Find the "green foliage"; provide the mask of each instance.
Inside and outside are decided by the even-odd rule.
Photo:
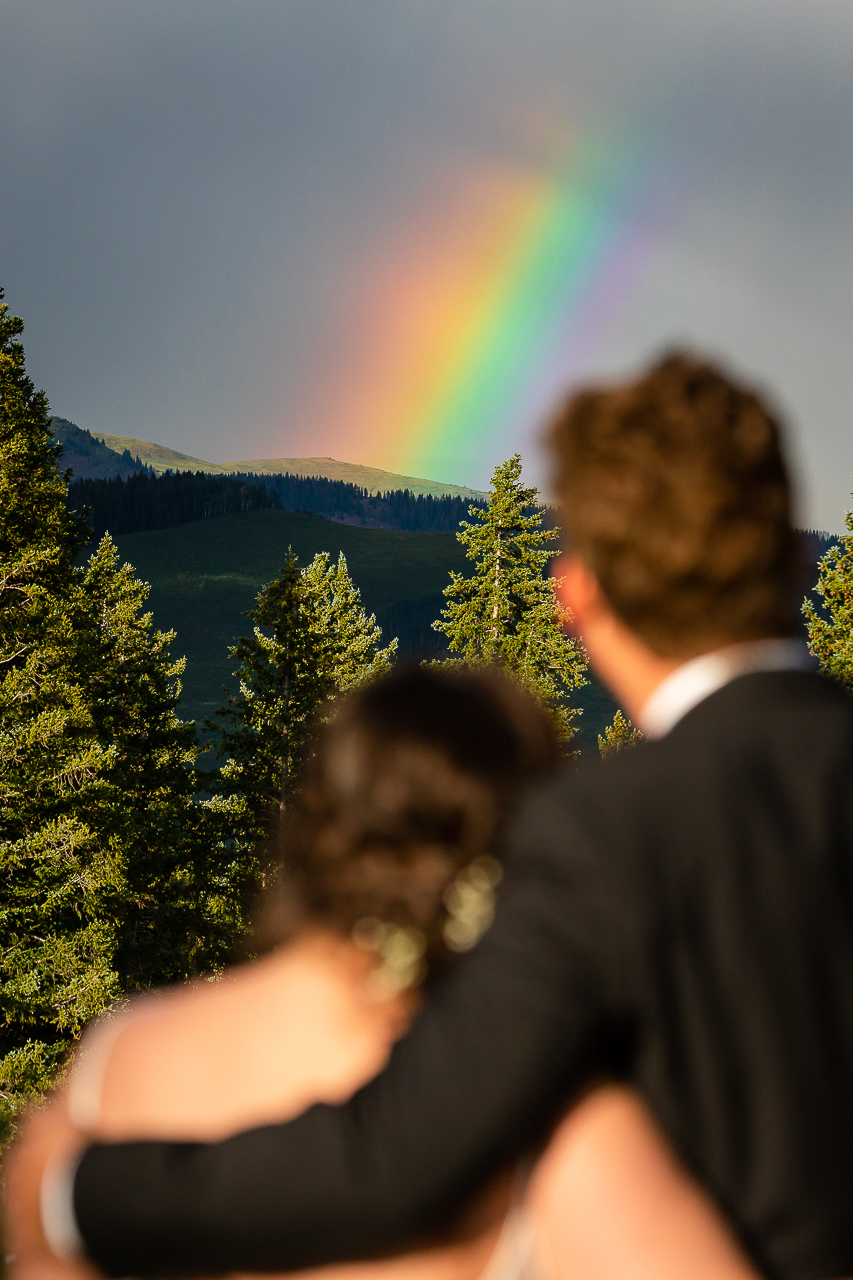
[[[58,448],[49,431],[45,398],[26,376],[19,336],[23,325],[0,308],[0,811],[0,1100],[6,1126],[25,1098],[44,1090],[86,1022],[128,991],[183,976],[218,963],[242,921],[233,903],[236,872],[210,840],[210,815],[193,803],[195,734],[176,717],[179,666],[166,655],[171,636],[153,632],[150,616],[140,612],[148,590],[122,565],[107,538],[84,570],[74,565],[87,532],[66,504],[67,478],[56,470]]]
[[[373,614],[368,615],[362,607],[360,592],[349,574],[345,555],[341,552],[336,563],[331,563],[329,553],[323,552],[315,555],[311,563],[302,572],[303,580],[317,602],[319,630],[328,642],[332,687],[339,692],[365,684],[391,669],[398,646],[397,639],[392,640],[387,649],[379,649],[382,633]]]
[[[3,583],[18,594],[20,604],[26,603],[37,612],[49,589],[66,586],[76,555],[88,538],[87,524],[76,514],[69,511],[65,501],[68,476],[59,473],[56,464],[60,449],[49,428],[47,399],[42,391],[36,391],[25,370],[23,346],[19,340],[24,327],[21,318],[10,315],[0,289],[0,478],[0,562],[3,566]],[[19,628],[21,611],[16,609],[12,623],[5,611],[0,616],[0,624]]]
[[[110,961],[113,928],[98,909],[99,891],[112,873],[75,801],[80,788],[105,764],[105,753],[94,732],[90,703],[73,665],[85,609],[74,560],[85,539],[85,526],[65,505],[66,480],[56,470],[58,447],[50,434],[46,400],[25,373],[20,321],[0,303],[0,701],[0,1055],[0,1084],[6,1122],[24,1096],[40,1089],[85,1021],[119,993]]]
[[[807,623],[809,649],[819,660],[821,670],[853,693],[853,511],[849,511],[844,519],[848,533],[840,538],[840,542],[829,549],[819,562],[819,575],[815,590],[822,599],[822,607],[816,605],[808,596],[801,607]]]
[[[381,633],[373,616],[366,615],[342,553],[336,565],[330,564],[328,553],[319,553],[308,567],[300,571],[296,556],[290,551],[280,575],[260,591],[256,605],[247,615],[256,623],[253,636],[241,638],[231,650],[240,682],[239,694],[228,694],[228,705],[219,711],[220,720],[208,722],[218,738],[219,754],[227,758],[214,785],[217,791],[209,807],[231,825],[235,844],[248,856],[256,856],[275,816],[286,807],[296,790],[312,732],[324,702],[337,693],[363,683],[390,667],[397,642],[380,651]],[[260,860],[255,872],[262,873]]]
[[[564,739],[572,737],[579,710],[567,705],[567,694],[585,683],[586,658],[582,649],[565,631],[566,613],[556,597],[556,584],[545,572],[555,554],[559,531],[544,529],[541,509],[535,505],[539,490],[521,485],[521,455],[515,455],[494,470],[486,508],[470,507],[471,521],[462,522],[457,538],[476,567],[470,578],[451,571],[451,583],[443,592],[449,603],[433,626],[447,636],[451,652],[472,664],[498,664],[513,674],[552,710]]]
[[[599,751],[602,757],[606,758],[620,751],[636,745],[644,740],[644,735],[623,714],[621,710],[616,711],[612,724],[606,727],[604,734],[598,736]]]
[[[143,612],[149,589],[120,560],[112,541],[106,535],[84,574],[83,589],[91,613],[86,666],[80,665],[93,706],[92,718],[98,739],[111,755],[91,786],[81,792],[87,799],[88,823],[109,853],[117,873],[109,913],[117,934],[113,962],[124,992],[186,977],[221,965],[245,926],[242,910],[251,887],[251,875],[222,844],[218,827],[206,808],[194,802],[198,748],[194,724],[181,722],[177,713],[183,659],[173,660],[168,651],[175,634],[153,630],[151,614]]]

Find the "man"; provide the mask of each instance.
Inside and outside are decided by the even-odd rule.
[[[434,995],[382,1075],[342,1108],[316,1106],[294,1122],[242,1134],[214,1146],[151,1143],[89,1148],[75,1172],[70,1204],[55,1169],[45,1187],[46,1224],[60,1250],[79,1231],[89,1256],[111,1276],[293,1268],[390,1250],[437,1228],[501,1166],[542,1135],[560,1107],[597,1072],[616,1073],[639,1089],[684,1161],[712,1193],[763,1272],[795,1280],[853,1274],[853,702],[810,671],[795,630],[797,568],[789,489],[775,421],[759,399],[698,359],[669,357],[633,384],[585,391],[568,403],[553,432],[568,547],[561,563],[562,592],[595,667],[651,741],[598,766],[566,770],[531,799],[516,828],[511,863],[491,931]]]

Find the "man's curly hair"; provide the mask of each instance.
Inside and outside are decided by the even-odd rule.
[[[667,355],[644,375],[628,383],[583,389],[570,399],[553,424],[552,443],[558,466],[557,484],[568,543],[590,566],[614,612],[659,655],[684,658],[722,644],[793,633],[796,618],[797,546],[791,511],[791,489],[776,418],[757,393],[734,382],[715,366],[686,352]]]

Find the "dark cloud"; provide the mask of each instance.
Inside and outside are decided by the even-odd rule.
[[[428,188],[449,154],[535,160],[536,137],[522,122],[541,114],[599,131],[631,129],[648,147],[675,193],[662,234],[633,295],[599,347],[596,370],[624,368],[676,337],[721,353],[774,389],[793,418],[807,477],[806,519],[838,528],[849,490],[853,443],[848,426],[853,342],[853,180],[851,140],[853,9],[829,0],[404,0],[0,0],[0,281],[26,322],[30,367],[58,413],[93,429],[152,437],[198,455],[217,458],[287,452],[287,409],[306,377],[323,378],[325,320],[350,262]]]

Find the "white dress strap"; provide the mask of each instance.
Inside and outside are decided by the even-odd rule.
[[[116,1042],[126,1024],[127,1008],[102,1015],[85,1033],[76,1055],[69,1079],[67,1101],[69,1118],[74,1126],[84,1132],[96,1126],[101,1116],[103,1086],[110,1057]]]
[[[522,1205],[513,1205],[508,1211],[498,1240],[486,1266],[480,1276],[480,1280],[537,1280],[533,1260],[533,1229],[529,1216]]]

